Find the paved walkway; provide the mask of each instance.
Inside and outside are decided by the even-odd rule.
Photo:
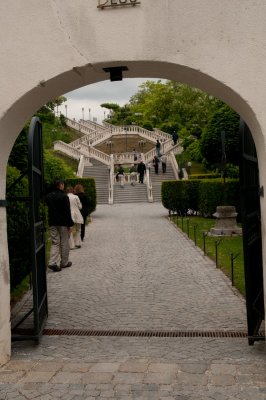
[[[241,297],[234,292],[227,278],[181,233],[168,221],[166,212],[160,204],[135,204],[129,205],[99,206],[87,231],[84,246],[71,252],[72,267],[59,273],[48,272],[49,306],[49,319],[46,328],[105,330],[155,330],[246,331],[245,305]],[[248,346],[247,339],[235,338],[211,338],[115,337],[43,336],[40,346],[27,342],[14,342],[12,360],[0,370],[0,399],[65,399],[97,399],[230,400],[239,399],[266,400],[266,351],[264,343],[256,343],[253,347]]]

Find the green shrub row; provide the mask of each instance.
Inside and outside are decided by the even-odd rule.
[[[189,175],[189,179],[216,179],[220,177],[222,175],[218,173],[207,173],[205,174],[191,174]]]
[[[165,208],[173,212],[177,212],[182,215],[186,214],[188,210],[199,213],[203,216],[211,216],[215,213],[217,205],[232,205],[236,207],[236,211],[240,213],[239,180],[229,180],[224,183],[219,179],[203,180],[199,179],[197,180],[190,180],[168,181],[163,182],[161,192],[162,198],[162,202]]]

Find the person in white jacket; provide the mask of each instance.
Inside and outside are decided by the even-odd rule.
[[[69,243],[70,249],[79,248],[81,248],[81,234],[80,236],[81,225],[83,222],[83,218],[80,211],[82,207],[81,201],[80,200],[78,196],[74,194],[74,190],[73,187],[67,187],[67,194],[69,198],[70,204],[71,213],[71,217],[74,223],[75,235],[73,235],[73,227],[71,230],[69,239]]]

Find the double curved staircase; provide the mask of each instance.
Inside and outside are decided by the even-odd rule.
[[[150,131],[135,125],[129,126],[115,126],[108,123],[99,124],[92,121],[88,121],[80,120],[79,122],[70,119],[66,119],[67,126],[79,132],[81,137],[69,144],[59,141],[54,142],[54,150],[62,153],[73,159],[79,160],[79,164],[77,175],[83,177],[93,177],[96,183],[97,199],[97,204],[104,204],[161,201],[161,182],[164,180],[178,180],[178,166],[174,155],[182,152],[182,147],[178,144],[173,147],[172,140],[170,135],[157,129]],[[144,184],[131,185],[129,175],[125,175],[125,183],[122,187],[116,182],[114,170],[115,164],[130,165],[134,163],[134,155],[130,152],[119,154],[113,154],[109,155],[95,148],[96,145],[108,141],[114,136],[119,136],[123,137],[126,135],[137,135],[150,142],[154,143],[154,148],[147,152],[139,154],[138,161],[142,160],[146,166],[146,173]],[[160,171],[158,175],[155,174],[151,165],[152,160],[155,154],[155,144],[158,139],[161,144],[161,152],[167,156],[167,170],[165,174]]]

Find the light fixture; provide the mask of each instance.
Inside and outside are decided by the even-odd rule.
[[[123,71],[128,71],[128,67],[124,66],[121,66],[117,67],[111,67],[103,68],[104,71],[110,73],[110,81],[121,81],[123,78]]]

